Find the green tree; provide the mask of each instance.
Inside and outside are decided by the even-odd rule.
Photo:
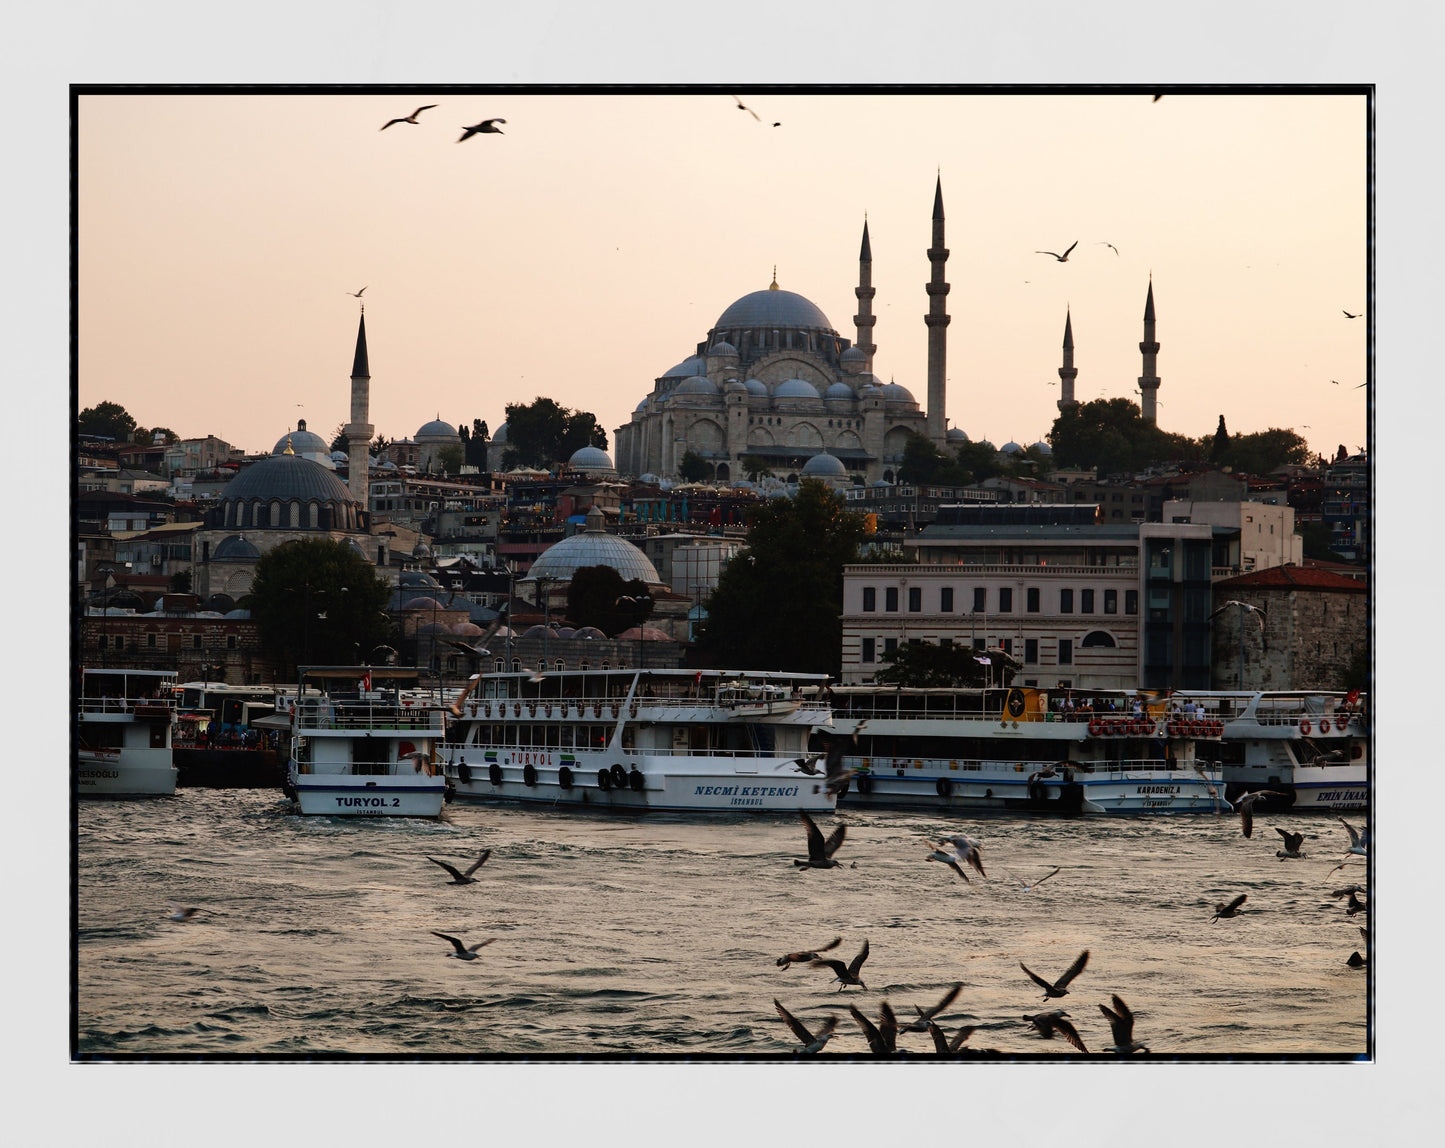
[[[486,421],[474,418],[469,436],[464,436],[464,461],[467,465],[476,466],[480,471],[488,468],[488,456],[489,436]]]
[[[1234,471],[1256,475],[1267,474],[1280,466],[1288,464],[1305,465],[1312,456],[1305,440],[1291,429],[1270,428],[1264,431],[1247,434],[1236,434],[1229,439],[1227,447],[1221,452],[1221,465],[1230,466]]]
[[[1210,445],[1209,461],[1216,466],[1223,465],[1229,446],[1229,437],[1225,422],[1225,417],[1221,413],[1217,428]]]
[[[697,482],[705,480],[709,474],[710,468],[707,462],[699,455],[695,451],[687,450],[680,461],[679,466],[679,476],[686,482]]]
[[[504,454],[503,465],[509,469],[517,464],[547,470],[556,462],[565,461],[577,450],[587,446],[606,447],[606,435],[591,413],[575,411],[563,407],[550,398],[540,397],[530,404],[506,404],[505,409],[508,433],[508,449]]]
[[[344,432],[345,423],[339,423],[336,428],[329,446],[329,450],[333,452],[339,451],[344,452],[348,452],[348,442]]]
[[[459,472],[464,456],[464,446],[459,442],[454,444],[450,443],[438,449],[434,457],[434,464],[439,472],[445,474],[455,474]]]
[[[772,472],[769,464],[760,456],[752,454],[744,454],[739,461],[739,466],[749,481],[756,482],[764,477],[771,476]]]
[[[883,654],[881,660],[889,664],[875,674],[876,682],[883,684],[920,688],[961,686],[966,687],[980,687],[988,684],[988,667],[977,662],[972,648],[958,645],[943,645],[926,642],[905,642],[894,651]]]
[[[841,663],[842,566],[855,560],[864,531],[863,515],[845,509],[845,499],[817,480],[804,478],[794,499],[777,498],[749,510],[746,546],[724,569],[708,604],[708,619],[702,628],[700,647],[711,664],[727,668],[783,670],[837,674]]]
[[[1166,432],[1144,419],[1138,405],[1125,397],[1092,401],[1063,411],[1055,421],[1049,437],[1055,465],[1061,467],[1095,468],[1101,476],[1136,472],[1150,466],[1176,461],[1203,461],[1209,449],[1209,439],[1198,440]]]
[[[577,627],[593,626],[612,636],[644,622],[652,613],[654,603],[648,586],[640,579],[624,580],[614,567],[602,565],[578,568],[568,586],[567,611],[569,620]]]
[[[362,663],[375,647],[390,643],[393,627],[383,612],[391,593],[388,584],[376,574],[375,568],[350,546],[327,538],[286,541],[266,552],[257,562],[251,591],[247,598],[264,652],[280,667],[294,671],[298,665],[353,664]]]
[[[108,437],[119,443],[132,442],[137,422],[122,406],[113,402],[106,401],[82,410],[78,417],[78,433]]]
[[[169,580],[168,589],[177,593],[190,593],[192,589],[192,575],[190,570],[182,570],[173,574]]]

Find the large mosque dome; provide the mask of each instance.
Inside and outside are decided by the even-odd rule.
[[[663,583],[655,568],[642,551],[625,540],[606,533],[602,511],[594,506],[587,516],[586,527],[582,532],[553,544],[537,558],[522,581],[535,583],[545,578],[550,582],[569,582],[577,570],[585,567],[603,565],[613,567],[624,580],[639,579],[653,586]]]
[[[834,330],[826,315],[813,303],[802,295],[774,287],[749,293],[732,303],[719,317],[714,326],[715,330],[757,327],[777,327],[810,328],[828,331]]]
[[[286,453],[288,446],[292,454],[301,455],[318,454],[329,457],[330,451],[329,445],[322,437],[307,429],[305,419],[298,421],[296,430],[290,431],[279,439],[271,453],[275,455]]]
[[[361,531],[361,506],[344,483],[323,465],[295,454],[272,455],[245,468],[221,490],[215,509],[207,513],[207,522],[217,528],[307,529]]]

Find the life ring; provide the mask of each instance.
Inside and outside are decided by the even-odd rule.
[[[1167,735],[1171,737],[1177,736],[1178,732],[1178,721],[1170,720],[1166,727]]]
[[[1311,723],[1308,717],[1300,720],[1299,727],[1301,734],[1308,736],[1310,734],[1312,729]]]
[[[469,704],[470,715],[474,718],[477,714],[477,710],[478,708],[477,703],[473,702]]]
[[[1224,722],[1216,720],[1213,724],[1213,736],[1222,736],[1224,728]]]
[[[593,704],[593,714],[594,718],[601,718],[603,711],[603,705],[600,701]]]
[[[489,764],[488,769],[488,775],[490,784],[496,787],[500,787],[503,782],[503,771],[498,763],[494,762]]]
[[[552,715],[552,707],[551,703],[546,703],[544,708],[545,716],[550,718]]]
[[[523,775],[524,784],[530,787],[534,787],[537,783],[537,773],[534,766],[528,764],[524,766]]]
[[[1091,736],[1099,736],[1103,731],[1103,724],[1101,720],[1097,718],[1091,718],[1088,724],[1088,731]]]
[[[517,717],[521,717],[522,707],[520,702],[513,702],[513,715]]]
[[[629,704],[629,716],[633,718],[637,717],[639,706],[637,701],[634,698]]]
[[[618,718],[620,713],[620,707],[618,703],[613,703],[611,706],[611,717],[614,719]]]
[[[935,787],[937,794],[941,797],[947,798],[951,796],[953,786],[950,778],[942,777],[937,780]]]
[[[599,789],[604,790],[609,790],[612,784],[610,771],[604,768],[598,772],[598,777],[597,784]]]
[[[610,770],[612,783],[615,788],[624,788],[628,783],[628,773],[620,763],[615,763]]]
[[[491,707],[490,702],[485,702],[483,705],[483,714],[486,718],[491,716]]]
[[[536,711],[537,707],[535,702],[528,702],[527,707],[528,715],[532,717],[536,717]]]
[[[570,789],[573,785],[573,774],[570,768],[566,766],[561,766],[558,772],[558,785],[564,789]]]
[[[872,792],[873,786],[871,774],[861,773],[856,775],[856,779],[859,793],[864,794],[868,794]]]
[[[457,767],[459,779],[466,784],[470,784],[472,779],[471,768],[465,761],[461,761]]]
[[[1331,726],[1328,718],[1321,718],[1319,725],[1319,731],[1322,735],[1330,732]]]
[[[628,783],[631,789],[639,792],[645,788],[645,777],[634,765],[628,774]]]

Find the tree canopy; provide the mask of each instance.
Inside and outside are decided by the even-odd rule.
[[[137,428],[136,420],[119,404],[104,400],[93,407],[82,410],[78,417],[78,432],[82,434],[108,437],[119,443],[132,442]]]
[[[567,612],[569,620],[577,627],[594,626],[611,637],[634,626],[641,625],[651,615],[654,603],[646,583],[639,579],[624,580],[614,567],[602,565],[579,568],[575,571],[568,587]]]
[[[386,582],[377,576],[374,567],[350,546],[327,538],[287,541],[267,551],[257,562],[251,591],[246,600],[257,628],[263,651],[280,669],[294,671],[299,664],[362,664],[377,646],[391,644],[392,624],[383,612],[391,592]]]
[[[925,688],[934,687],[981,687],[989,684],[989,667],[978,662],[972,647],[951,644],[944,645],[920,641],[903,643],[896,650],[884,653],[880,659],[888,664],[874,675],[877,683],[907,687]],[[999,667],[1006,672],[1007,665]]]
[[[855,560],[864,531],[863,515],[846,509],[843,497],[815,479],[803,479],[795,499],[776,498],[749,510],[745,548],[727,564],[707,605],[708,615],[700,636],[701,651],[717,667],[837,674],[841,662],[842,566]]]
[[[679,475],[682,480],[688,482],[698,482],[707,478],[710,470],[708,463],[695,451],[686,450],[679,463]]]
[[[509,403],[505,406],[507,443],[501,460],[488,460],[507,468],[521,465],[545,469],[568,458],[579,449],[590,445],[606,450],[607,437],[593,414],[563,407],[550,398],[540,397],[530,404]]]

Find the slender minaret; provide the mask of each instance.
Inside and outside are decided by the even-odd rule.
[[[872,312],[872,300],[876,292],[871,283],[871,252],[867,222],[865,217],[860,254],[859,286],[854,290],[859,302],[859,312],[855,316],[855,346],[867,356],[865,371],[871,373],[876,346],[872,341],[872,330],[876,322]]]
[[[368,469],[369,447],[374,431],[369,421],[369,368],[365,330],[363,305],[358,332],[351,378],[351,419],[342,430],[348,445],[348,487],[364,512],[369,512],[369,482]]]
[[[1078,372],[1074,366],[1074,346],[1071,328],[1071,314],[1066,308],[1066,323],[1063,341],[1063,354],[1062,365],[1058,372],[1061,382],[1061,396],[1057,403],[1058,410],[1062,413],[1079,405],[1074,396],[1074,383]]]
[[[1144,421],[1152,425],[1157,425],[1156,410],[1157,391],[1161,381],[1156,372],[1156,356],[1160,345],[1155,339],[1155,317],[1151,274],[1144,316],[1144,339],[1139,345],[1142,355],[1142,374],[1138,381],[1141,398],[1141,411]]]
[[[927,435],[939,448],[946,445],[946,328],[951,320],[945,309],[949,285],[944,279],[945,265],[949,253],[944,244],[944,212],[941,193],[941,173],[937,181],[932,220],[932,245],[926,252],[932,266],[931,278],[926,288],[930,301],[929,310],[925,317],[928,333],[927,395],[928,405],[926,416]]]

